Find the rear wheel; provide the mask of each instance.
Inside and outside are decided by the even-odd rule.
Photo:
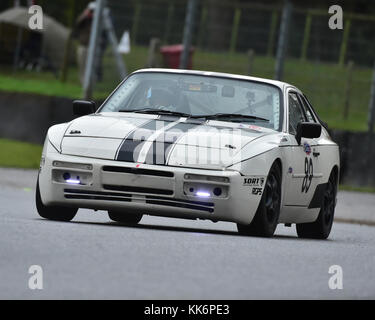
[[[272,237],[276,229],[279,219],[281,199],[281,170],[278,164],[274,162],[269,173],[260,203],[254,218],[250,225],[245,225],[237,224],[238,233],[245,235],[265,237]]]
[[[324,196],[321,209],[318,218],[315,222],[311,223],[299,224],[296,225],[297,233],[300,238],[325,239],[327,239],[331,231],[333,223],[334,218],[334,214],[336,202],[337,188],[337,176],[335,172],[332,172],[329,179]]]
[[[72,220],[75,216],[78,210],[77,208],[72,208],[57,206],[45,206],[42,201],[40,193],[39,184],[39,177],[38,180],[36,190],[36,198],[35,196],[36,203],[36,207],[39,215],[43,218],[56,221],[62,221],[67,222]]]
[[[116,211],[108,211],[109,218],[114,221],[120,223],[130,225],[134,225],[138,224],[141,220],[143,216],[143,215],[139,213],[127,213]]]

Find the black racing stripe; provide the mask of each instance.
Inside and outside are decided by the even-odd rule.
[[[168,154],[174,143],[172,142],[162,142],[154,141],[147,154],[145,163],[147,164],[164,165],[165,165],[167,157]]]
[[[133,130],[133,132],[125,138],[120,148],[116,159],[117,161],[132,162],[136,162],[136,160],[142,147],[141,144],[144,144],[151,135],[155,132],[156,128],[157,120],[152,120],[147,122],[141,126]]]
[[[135,129],[127,138],[125,138],[119,150],[118,155],[116,159],[117,161],[132,162],[136,162],[139,156],[139,152],[140,152],[142,148],[144,143],[154,134],[156,130],[159,130],[164,127],[168,125],[172,122],[178,121],[180,118],[178,117],[164,116],[156,120],[152,120]]]
[[[124,138],[122,142],[118,148],[118,149],[115,156],[115,160],[118,160],[119,158],[120,152],[123,148],[124,143],[133,137],[133,133],[137,130],[144,127],[153,121],[154,120],[148,120],[146,121],[138,127],[136,127]],[[124,156],[124,155],[125,154],[121,155]]]
[[[139,155],[139,151],[142,147],[141,146],[144,142],[145,141],[137,140],[125,140],[122,147],[120,150],[117,160],[119,161],[132,162],[136,162],[136,160]],[[139,147],[139,148],[136,147],[140,146]]]
[[[170,153],[175,143],[184,135],[190,130],[198,126],[203,124],[203,122],[180,122],[161,133],[153,142],[146,156],[145,164],[158,165],[166,165],[167,160]]]

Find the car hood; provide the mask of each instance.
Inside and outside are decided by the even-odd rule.
[[[112,160],[152,164],[208,168],[222,167],[230,164],[233,158],[238,156],[242,149],[254,140],[266,135],[270,135],[276,131],[252,125],[221,121],[206,121],[202,120],[140,114],[102,113],[79,118],[71,122],[64,135],[61,145],[62,154]]]

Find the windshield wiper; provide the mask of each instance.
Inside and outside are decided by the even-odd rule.
[[[236,114],[222,113],[218,113],[216,114],[208,115],[192,116],[192,118],[197,118],[214,119],[220,119],[227,118],[231,119],[235,118],[240,119],[246,119],[260,121],[268,122],[271,120],[263,118],[251,115]]]
[[[186,113],[174,111],[160,109],[152,108],[148,108],[136,109],[125,109],[119,110],[119,112],[138,113],[152,114],[163,115],[168,115],[184,117],[195,119],[203,118],[208,120],[213,119],[225,119],[223,118],[232,119],[243,119],[268,122],[271,120],[251,115],[235,114],[225,113],[221,113],[206,115],[193,115]]]
[[[164,115],[168,115],[184,117],[191,117],[191,114],[189,114],[181,112],[165,110],[161,109],[151,108],[145,108],[141,109],[127,109],[119,110],[119,112],[139,113],[151,114]]]

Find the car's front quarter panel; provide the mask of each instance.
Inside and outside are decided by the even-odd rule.
[[[57,151],[56,147],[52,144],[47,134],[43,148],[41,161],[39,170],[38,179],[40,193],[42,201],[45,205],[49,205],[53,204],[54,199],[54,195],[52,191],[51,185],[52,179],[52,163],[55,158],[61,157],[61,154]]]
[[[267,176],[271,167],[273,163],[276,159],[281,157],[282,150],[278,148],[283,144],[284,133],[276,132],[266,135],[262,136],[249,143],[238,153],[236,155],[233,159],[233,164],[229,168],[239,171],[244,174],[259,174]],[[251,164],[250,160],[261,161],[255,165]]]
[[[46,138],[58,152],[61,152],[61,145],[65,134],[70,125],[70,123],[61,123],[63,124],[58,124],[51,127],[49,129],[47,133],[47,137]]]

